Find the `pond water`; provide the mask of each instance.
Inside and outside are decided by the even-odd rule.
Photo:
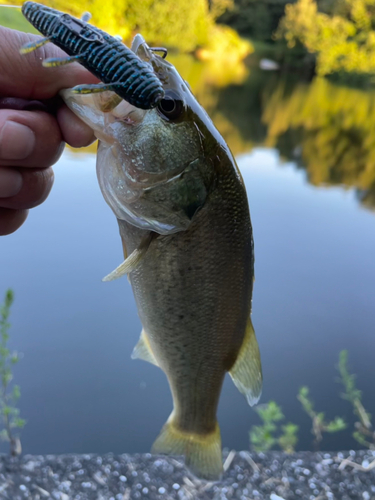
[[[327,417],[344,416],[350,426],[345,432],[324,436],[322,449],[357,448],[351,436],[354,419],[350,405],[341,399],[336,369],[339,351],[348,348],[351,370],[357,374],[357,386],[362,390],[365,407],[374,414],[375,348],[375,212],[375,93],[340,87],[321,79],[307,84],[252,70],[249,77],[237,72],[231,81],[217,81],[207,69],[190,67],[182,61],[186,76],[236,155],[247,189],[253,224],[256,256],[253,319],[262,355],[264,378],[263,404],[273,399],[282,407],[287,420],[300,425],[298,449],[312,449],[311,423],[296,398],[300,385],[308,385],[317,410],[325,412]],[[95,155],[89,152],[75,154],[68,149],[55,167],[56,182],[48,201],[31,212],[28,220],[18,232],[1,239],[0,296],[11,286],[17,296],[12,312],[11,346],[25,354],[15,369],[15,381],[21,386],[20,413],[28,422],[21,436],[25,453],[99,452],[147,452],[170,412],[172,403],[166,378],[158,368],[129,358],[141,329],[128,279],[103,284],[100,280],[123,260],[116,220],[100,195],[95,173]],[[241,450],[249,447],[248,430],[260,420],[228,378],[224,384],[218,415],[224,446]]]

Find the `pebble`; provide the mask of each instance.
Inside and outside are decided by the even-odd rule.
[[[244,452],[235,454],[230,468],[219,482],[206,482],[197,480],[177,459],[147,455],[109,455],[99,456],[91,455],[29,456],[19,459],[0,456],[0,499],[5,491],[8,498],[14,500],[25,498],[47,498],[44,493],[52,500],[185,500],[299,500],[314,500],[318,498],[348,500],[353,499],[374,500],[375,490],[375,468],[364,472],[347,465],[344,470],[338,469],[340,461],[335,459],[338,454],[302,452],[291,455],[275,452],[259,454]],[[371,451],[340,452],[343,457],[367,467],[375,458]]]

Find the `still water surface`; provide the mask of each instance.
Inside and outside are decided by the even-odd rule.
[[[375,215],[371,210],[375,181],[372,140],[375,135],[375,121],[369,119],[375,98],[370,92],[334,89],[329,82],[318,80],[309,85],[299,83],[292,87],[270,75],[260,85],[258,73],[254,72],[247,82],[209,91],[202,89],[200,97],[238,157],[238,162],[247,188],[254,230],[256,256],[253,319],[261,350],[264,374],[263,403],[273,399],[282,406],[286,419],[300,425],[299,449],[311,449],[310,423],[296,398],[300,385],[308,385],[318,410],[325,411],[328,418],[343,416],[352,424],[351,408],[339,396],[335,367],[340,349],[349,349],[351,369],[358,375],[357,384],[362,389],[367,410],[375,415],[374,381],[375,313]],[[147,452],[170,412],[172,403],[166,379],[159,369],[144,362],[131,360],[130,356],[141,329],[128,279],[103,284],[100,279],[122,262],[121,244],[115,219],[102,198],[96,180],[94,155],[66,153],[55,167],[56,185],[46,203],[32,211],[26,224],[14,234],[1,239],[0,295],[10,286],[15,290],[16,299],[12,312],[11,343],[25,355],[16,368],[16,382],[22,387],[21,416],[28,421],[22,434],[24,451],[32,453],[96,452]],[[228,379],[224,385],[218,414],[224,447],[248,449],[248,431],[259,419]],[[324,438],[322,448],[335,449],[356,447],[350,430]],[[335,96],[339,90],[343,92],[341,108]],[[348,103],[348,92],[357,92],[352,101]]]

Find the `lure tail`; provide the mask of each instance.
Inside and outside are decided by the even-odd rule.
[[[180,455],[184,455],[187,467],[199,478],[209,480],[219,480],[223,471],[221,445],[221,439],[219,426],[217,422],[214,431],[208,434],[200,434],[192,433],[180,430],[176,424],[173,412],[162,429],[152,448],[152,452],[157,454]]]

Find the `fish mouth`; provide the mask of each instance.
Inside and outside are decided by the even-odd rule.
[[[64,89],[59,92],[61,96],[70,109],[88,125],[92,128],[97,137],[107,142],[112,143],[115,136],[117,127],[124,126],[136,126],[140,124],[149,110],[144,110],[136,107],[121,98],[116,101],[117,95],[111,91],[106,91],[101,93],[85,94],[78,94],[72,89]]]
[[[104,114],[108,114],[108,119],[113,122],[120,121],[126,125],[133,126],[141,123],[148,110],[140,109],[135,106],[124,100],[121,100],[121,102],[109,112]],[[106,96],[100,95],[97,94],[94,99],[96,101],[95,104],[98,110],[103,112],[103,109],[101,103]],[[112,92],[110,97],[112,97]]]
[[[73,110],[77,114],[97,132],[103,132],[103,128],[105,128],[116,122],[120,122],[128,126],[134,126],[140,124],[143,120],[147,112],[151,111],[154,106],[150,109],[145,110],[137,107],[124,99],[120,98],[112,91],[107,91],[87,94],[76,92],[76,88],[61,91],[62,97]],[[149,64],[151,70],[156,73],[154,59],[158,59],[149,47],[141,34],[137,34],[132,43],[131,49],[139,59]],[[155,95],[155,103],[160,100],[160,94]],[[89,108],[90,112],[86,113]]]

